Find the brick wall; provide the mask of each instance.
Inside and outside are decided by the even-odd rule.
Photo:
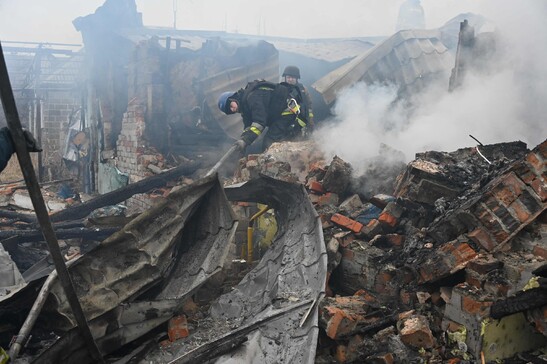
[[[488,251],[494,251],[504,247],[505,243],[514,236],[525,226],[532,221],[547,208],[547,182],[545,178],[547,169],[547,141],[545,141],[528,154],[524,160],[517,163],[512,167],[510,172],[491,182],[488,191],[471,209],[472,214],[479,222],[478,227],[473,231],[469,233],[469,237]]]
[[[117,140],[117,157],[115,161],[117,168],[124,173],[129,174],[129,183],[135,183],[153,174],[146,168],[148,164],[156,158],[156,154],[148,154],[148,142],[144,139],[145,123],[145,107],[134,99],[128,106],[127,110],[124,114],[121,132]],[[138,194],[127,200],[126,204],[130,212],[140,212],[149,208],[155,200],[147,194]]]
[[[42,146],[44,150],[42,153],[42,162],[44,170],[44,180],[65,178],[68,177],[67,172],[63,167],[62,158],[66,141],[68,123],[70,114],[81,106],[80,93],[65,91],[49,91],[45,99],[42,103]]]

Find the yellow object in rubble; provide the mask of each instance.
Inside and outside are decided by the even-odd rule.
[[[5,350],[1,347],[0,348],[0,364],[5,364],[9,362],[9,357]]]

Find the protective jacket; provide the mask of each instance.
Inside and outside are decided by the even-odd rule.
[[[247,145],[251,144],[262,132],[268,126],[268,131],[265,137],[264,145],[267,146],[275,141],[284,140],[289,140],[300,134],[300,129],[306,126],[308,114],[303,101],[303,97],[298,87],[289,84],[284,82],[278,84],[262,80],[256,80],[247,84],[245,88],[238,91],[230,98],[237,101],[243,118],[244,128],[241,138]]]

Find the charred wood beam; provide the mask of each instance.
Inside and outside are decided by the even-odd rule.
[[[51,220],[55,222],[62,221],[80,219],[85,217],[94,210],[98,208],[119,203],[124,201],[136,194],[144,193],[152,189],[165,186],[169,182],[181,176],[188,175],[196,171],[200,166],[199,162],[181,165],[161,174],[155,175],[108,193],[99,196],[79,205],[70,207],[55,213],[51,215]]]
[[[60,229],[56,230],[56,235],[58,239],[62,239],[83,238],[89,240],[95,240],[99,241],[103,240],[120,229],[116,227],[110,227],[101,229],[93,228],[76,228]],[[44,237],[42,231],[37,229],[31,230],[20,230],[0,231],[0,240],[6,249],[14,245],[27,242],[35,242],[44,241]]]
[[[79,205],[69,207],[51,215],[51,221],[55,222],[77,220],[85,218],[89,213],[98,208],[119,203],[124,201],[136,194],[143,193],[159,187],[163,187],[169,182],[181,176],[192,174],[200,167],[200,163],[191,162],[181,165],[163,173],[146,178],[140,181],[99,196]],[[0,210],[0,217],[4,217],[30,223],[36,223],[36,218],[30,215],[4,210]]]
[[[341,336],[340,339],[347,339],[352,336],[358,334],[368,334],[377,332],[389,326],[393,325],[397,322],[398,318],[398,313],[392,314],[382,318],[378,319],[378,321],[372,323],[360,324],[350,334]]]
[[[518,292],[516,295],[494,302],[490,308],[490,318],[499,319],[512,314],[540,307],[547,305],[547,278],[539,278],[540,287]]]
[[[29,223],[36,222],[36,217],[33,215],[28,214],[24,213],[19,213],[14,211],[4,210],[0,210],[0,218],[7,218],[11,220],[17,220],[15,221],[25,222]]]
[[[28,222],[33,223],[36,221],[35,220],[29,221],[24,221],[19,218],[14,218],[7,220],[0,220],[0,226],[8,226],[12,227],[12,232],[16,226],[15,230],[26,229],[34,229],[37,227],[33,224],[29,224]],[[81,227],[85,227],[84,219],[78,219],[80,220],[66,221],[53,224],[55,229],[65,229]],[[8,232],[6,229],[4,232]]]

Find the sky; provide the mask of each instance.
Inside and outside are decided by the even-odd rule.
[[[178,29],[221,30],[246,34],[263,34],[271,36],[283,36],[308,39],[313,38],[388,35],[392,33],[395,27],[399,7],[403,0],[341,0],[337,1],[315,0],[302,0],[298,1],[286,0],[231,0],[227,2],[223,0],[137,0],[137,10],[143,14],[144,25],[174,27],[174,9],[176,9],[176,25]],[[81,43],[81,36],[73,27],[72,22],[75,18],[93,13],[105,1],[101,0],[0,0],[0,40],[48,42],[53,43]],[[481,0],[421,0],[426,13],[426,27],[434,29],[461,12],[477,11],[480,7]]]

